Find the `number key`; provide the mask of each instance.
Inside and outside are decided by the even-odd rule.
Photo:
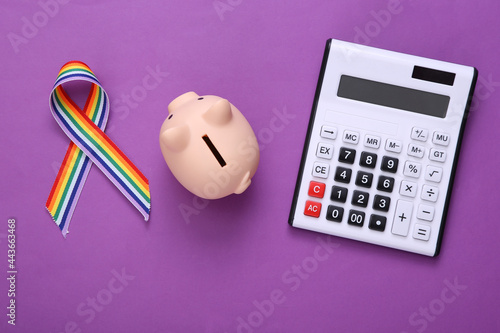
[[[337,186],[332,186],[332,190],[330,198],[333,201],[342,202],[346,202],[347,195],[348,193],[348,189],[343,187]]]
[[[352,172],[352,170],[350,169],[345,168],[341,167],[337,167],[334,179],[339,182],[345,183],[349,183],[351,178]]]
[[[380,195],[376,195],[374,196],[373,209],[387,212],[389,209],[391,199],[388,197]]]
[[[371,187],[373,178],[373,174],[361,171],[358,171],[357,174],[355,182],[356,185],[364,187],[369,188]]]
[[[373,153],[366,152],[362,152],[359,164],[362,166],[370,168],[375,168],[376,163],[377,159],[377,155]]]
[[[377,186],[377,189],[381,191],[388,192],[392,192],[394,187],[395,179],[391,177],[384,176],[380,176],[379,179]]]
[[[364,222],[365,217],[365,213],[361,211],[354,210],[350,210],[349,213],[348,224],[357,226],[362,227]]]
[[[344,210],[342,207],[332,206],[334,205],[329,205],[327,209],[326,219],[330,221],[337,222],[341,222],[343,217]]]
[[[396,173],[398,168],[398,164],[399,160],[396,158],[391,157],[387,156],[383,156],[382,160],[381,169],[381,170],[393,173]]]
[[[339,162],[347,163],[349,164],[353,164],[355,159],[356,151],[356,150],[343,147],[340,148],[339,158]]]
[[[357,206],[366,207],[367,207],[369,197],[369,193],[355,190],[354,192],[353,190],[352,204]]]

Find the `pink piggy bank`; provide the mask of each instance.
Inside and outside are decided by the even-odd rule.
[[[171,171],[178,181],[188,190],[198,196],[207,199],[215,199],[224,197],[233,193],[239,194],[245,191],[249,186],[258,166],[260,155],[256,137],[249,123],[238,109],[225,99],[215,96],[199,96],[193,92],[188,92],[178,97],[168,105],[169,115],[161,126],[159,142],[164,158]]]

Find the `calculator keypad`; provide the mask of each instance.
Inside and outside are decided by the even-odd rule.
[[[353,192],[352,201],[352,205],[363,207],[367,207],[369,198],[369,193],[361,191],[356,190],[354,191]]]
[[[386,143],[385,148],[388,152],[400,153],[402,149],[402,142],[398,140],[392,139],[387,139]]]
[[[316,155],[317,157],[325,159],[331,159],[333,155],[333,145],[328,144],[320,142],[318,145]]]
[[[306,200],[304,215],[321,219],[321,203],[328,204],[324,215],[325,220],[340,225],[344,223],[359,230],[366,228],[379,235],[389,233],[395,237],[409,237],[422,242],[429,241],[431,233],[438,232],[437,227],[432,227],[436,210],[435,204],[439,198],[439,184],[443,177],[443,165],[447,157],[446,147],[449,143],[450,137],[447,133],[414,126],[408,136],[410,140],[404,141],[389,137],[385,138],[375,134],[363,133],[350,129],[342,129],[339,135],[338,127],[323,125],[319,134],[321,141],[317,144],[308,192],[308,196],[317,200]],[[330,193],[325,195],[326,188],[330,188]],[[330,176],[330,169],[335,171]]]
[[[412,181],[404,180],[401,183],[400,189],[399,193],[403,196],[412,197],[416,197],[417,190],[418,184]]]
[[[362,211],[355,210],[351,209],[349,212],[349,215],[347,223],[358,227],[362,227],[364,223],[365,215],[366,214]]]
[[[373,230],[382,232],[386,230],[385,229],[387,218],[384,216],[372,214],[370,218],[369,227],[372,231]]]
[[[361,153],[360,163],[359,161],[360,166],[362,166],[374,169],[377,161],[377,155],[374,153],[373,153],[365,152],[365,151]]]
[[[305,205],[304,214],[304,215],[314,217],[319,217],[321,210],[321,203],[320,203],[313,201],[307,200]]]
[[[362,171],[358,171],[357,174],[355,182],[356,185],[363,187],[370,188],[372,184],[373,178],[373,174],[371,173],[366,172]]]
[[[396,158],[388,156],[383,156],[382,159],[381,170],[384,171],[392,173],[396,173],[398,169],[399,160]]]
[[[338,182],[347,183],[349,183],[351,178],[352,172],[352,170],[348,168],[341,167],[337,167],[336,170],[334,179]]]
[[[328,178],[330,166],[329,164],[319,162],[315,162],[313,167],[313,171],[312,175],[319,178],[324,178],[324,179]]]
[[[332,189],[330,198],[332,201],[343,202],[343,203],[346,202],[348,191],[348,189],[344,187],[336,186],[332,186]]]
[[[326,218],[327,220],[335,222],[341,222],[343,218],[344,210],[344,208],[332,205],[329,205],[328,208]]]
[[[395,180],[393,177],[390,177],[382,175],[379,177],[377,188],[380,191],[389,192],[389,193],[393,191]]]
[[[412,131],[411,136],[412,139],[425,142],[427,140],[429,132],[427,129],[417,127],[413,127]]]
[[[376,210],[387,212],[388,212],[391,200],[391,198],[386,196],[379,195],[375,195],[374,198],[373,205],[373,209]]]
[[[323,125],[321,129],[321,136],[322,138],[331,139],[336,139],[337,135],[337,128],[329,126]]]
[[[326,185],[323,183],[322,183],[311,181],[309,186],[308,195],[312,197],[321,198],[323,198],[325,190]]]
[[[340,149],[339,157],[338,161],[344,163],[350,164],[354,164],[354,162],[356,155],[356,150],[343,147],[341,148]]]

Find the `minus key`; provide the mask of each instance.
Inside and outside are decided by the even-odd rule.
[[[421,220],[432,221],[434,216],[435,210],[433,206],[426,205],[420,204],[418,208],[417,214],[417,218]]]

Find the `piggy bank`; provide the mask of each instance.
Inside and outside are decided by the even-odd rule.
[[[258,166],[260,155],[256,137],[250,125],[241,112],[227,100],[216,96],[199,96],[193,92],[188,92],[173,100],[168,106],[168,115],[161,127],[159,140],[162,153],[169,168],[177,180],[188,190],[201,198],[210,199],[222,198],[233,193],[239,194],[245,191],[249,186]]]

